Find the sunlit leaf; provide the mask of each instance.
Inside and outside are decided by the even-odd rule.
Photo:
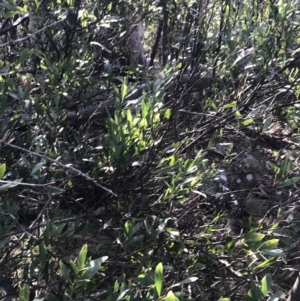
[[[215,111],[217,111],[217,107],[213,101],[209,98],[208,97],[207,102],[211,108]]]
[[[223,106],[224,109],[233,108],[235,108],[237,103],[238,102],[234,101],[230,103]]]
[[[80,270],[84,272],[76,284],[76,288],[80,287],[83,284],[89,281],[98,271],[101,267],[102,263],[105,262],[108,258],[108,256],[103,256],[103,257],[93,260],[86,264],[85,267]]]
[[[128,91],[128,87],[126,78],[125,78],[122,85],[121,90],[121,98],[123,102],[124,100],[127,95]]]
[[[250,243],[251,241],[251,243],[258,242],[262,241],[264,239],[265,235],[260,233],[251,232],[247,234],[245,238],[246,243]]]
[[[261,249],[273,249],[277,247],[279,242],[279,239],[273,239],[266,241],[262,243],[262,245],[258,248]]]
[[[170,109],[166,109],[164,115],[164,116],[166,119],[170,119],[172,112],[172,110]]]
[[[179,301],[179,300],[174,294],[172,291],[169,291],[167,295],[167,296],[162,299],[164,301]]]
[[[83,268],[84,265],[86,260],[87,252],[88,247],[86,243],[81,249],[79,255],[78,254],[77,264],[77,268],[79,269]]]
[[[6,164],[4,163],[2,164],[0,164],[0,179],[2,179],[5,173],[6,169]]]
[[[252,119],[254,118],[249,118],[245,120],[240,123],[244,126],[246,126],[252,124],[254,120]]]
[[[156,267],[154,275],[155,286],[158,296],[162,295],[161,294],[162,289],[163,285],[163,267],[162,263],[159,263]]]
[[[270,258],[266,260],[265,261],[254,268],[254,269],[258,270],[256,269],[261,269],[267,267],[268,267],[274,263],[275,261],[276,263],[277,258],[273,257],[271,258]]]

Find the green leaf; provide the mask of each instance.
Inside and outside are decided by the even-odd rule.
[[[11,236],[9,236],[4,239],[5,240],[0,241],[0,250],[8,243],[10,242]]]
[[[77,266],[73,260],[70,260],[70,264],[75,273],[77,274],[79,270],[77,267]]]
[[[46,252],[45,247],[43,243],[40,243],[39,246],[39,257],[42,263],[45,263],[46,259]]]
[[[118,296],[117,301],[122,300],[125,296],[130,290],[131,289],[127,289],[123,291],[122,291],[120,295]]]
[[[69,275],[69,272],[68,272],[66,267],[62,261],[60,259],[59,263],[60,269],[64,278],[65,278],[71,285],[72,281]]]
[[[154,277],[156,290],[159,297],[161,294],[161,293],[163,285],[163,267],[162,263],[159,263],[156,267]]]
[[[259,242],[263,240],[265,236],[266,235],[259,233],[251,232],[247,234],[245,238],[245,242],[248,243]]]
[[[86,266],[79,271],[85,271],[85,273],[80,277],[79,282],[85,282],[86,280],[90,280],[98,271],[101,267],[102,263],[106,261],[108,258],[108,256],[106,256],[93,260],[86,264]],[[81,286],[77,284],[76,287],[77,287]]]
[[[0,164],[0,181],[2,179],[5,173],[6,169],[6,164],[4,163],[2,164]]]
[[[236,110],[238,111],[235,111],[235,118],[238,119],[242,118],[243,115],[239,112],[241,111]]]
[[[270,117],[268,117],[264,122],[262,133],[265,133],[269,128],[272,123],[272,118]]]
[[[82,248],[78,256],[77,265],[77,267],[79,270],[83,268],[85,264],[87,253],[87,251],[88,247],[86,243]]]
[[[207,102],[211,108],[215,111],[217,111],[217,107],[213,101],[209,98],[208,97]]]
[[[279,239],[272,239],[267,241],[266,241],[262,243],[262,244],[259,248],[260,250],[265,249],[273,249],[277,247],[279,242]]]
[[[217,301],[230,301],[232,299],[228,298],[222,298]]]
[[[267,267],[268,267],[274,263],[275,261],[276,263],[277,258],[273,257],[272,258],[265,260],[265,261],[254,268],[254,269],[258,270],[256,269],[261,269]]]
[[[5,76],[9,74],[10,65],[8,64],[1,69],[0,70],[0,76]]]
[[[276,293],[271,296],[268,300],[269,301],[278,301],[282,295],[283,292],[281,291],[277,291]]]
[[[19,63],[23,63],[25,61],[29,58],[30,58],[33,53],[34,53],[34,49],[30,49],[26,48],[22,50],[19,57]],[[28,17],[28,13],[27,16],[25,17]]]
[[[281,257],[286,258],[286,254],[280,249],[261,249],[261,251],[263,254],[278,258]]]
[[[282,183],[278,186],[278,188],[282,188],[289,187],[296,183],[300,180],[300,177],[294,177],[292,178],[287,180]]]
[[[223,106],[224,109],[233,108],[235,108],[237,104],[237,102],[235,101],[232,102]]]
[[[164,301],[179,301],[179,300],[174,294],[172,291],[169,291],[167,295],[167,296],[162,299]]]
[[[121,90],[121,98],[123,102],[126,97],[128,93],[128,87],[126,78],[125,78],[122,85]]]
[[[9,11],[5,13],[4,16],[5,18],[9,18],[13,17],[21,12],[17,11]]]
[[[134,127],[133,126],[133,119],[132,114],[130,110],[127,110],[126,114],[127,112],[127,120],[130,128]]]
[[[128,237],[133,227],[133,225],[132,221],[128,220],[125,222],[124,229],[124,233],[126,237]]]
[[[19,294],[19,301],[28,301],[30,296],[30,292],[29,287],[25,282],[20,289]]]
[[[166,109],[164,115],[164,116],[166,119],[170,119],[171,118],[172,110],[170,109]]]
[[[253,123],[254,119],[253,121],[253,118],[249,118],[240,123],[244,126],[246,126]]]
[[[264,298],[270,290],[271,288],[272,282],[272,278],[271,274],[268,273],[268,274],[264,276],[261,282],[261,291],[263,295]]]
[[[33,175],[39,170],[42,169],[40,168],[46,164],[46,161],[43,161],[39,163],[34,166],[32,170],[30,175],[32,176]]]
[[[261,296],[261,292],[260,291],[257,287],[253,287],[248,291],[246,299],[248,301],[260,301],[262,300]]]
[[[114,290],[112,291],[117,292],[118,292],[120,287],[119,284],[118,280],[116,278],[114,286]]]
[[[235,245],[235,241],[233,240],[231,236],[227,236],[226,239],[226,245],[227,249],[231,251],[234,247]]]
[[[281,164],[278,176],[281,178],[291,170],[292,170],[293,166],[293,161],[292,161],[287,157],[286,156]]]
[[[0,3],[0,5],[10,10],[18,10],[18,6],[9,1],[5,1],[5,2]],[[8,2],[10,3],[7,3]]]

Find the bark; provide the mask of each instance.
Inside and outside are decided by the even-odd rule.
[[[130,35],[128,39],[129,53],[130,68],[132,69],[136,69],[137,68],[139,64],[145,66],[147,65],[147,60],[145,56],[145,53],[144,48],[142,43],[143,35],[143,19],[138,13],[134,20],[133,19],[134,22],[129,28]]]

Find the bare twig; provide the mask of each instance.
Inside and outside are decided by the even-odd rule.
[[[117,196],[113,191],[105,187],[100,184],[94,179],[85,174],[79,170],[71,166],[67,166],[59,162],[44,155],[34,152],[18,146],[8,143],[1,139],[0,138],[0,143],[1,143],[11,148],[19,150],[23,152],[31,154],[31,155],[39,157],[58,165],[59,166],[67,170],[71,170],[72,171],[78,175],[92,182],[98,187],[115,196]]]

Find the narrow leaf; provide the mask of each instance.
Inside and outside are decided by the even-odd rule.
[[[47,163],[44,161],[43,161],[39,163],[34,166],[32,170],[30,175],[32,176],[33,175],[43,166]]]
[[[2,164],[0,164],[0,179],[2,179],[5,173],[6,169],[6,164],[4,163]]]
[[[287,180],[282,183],[277,187],[279,188],[283,188],[292,186],[294,184],[300,180],[300,177],[294,177],[292,178]]]
[[[158,294],[159,297],[161,294],[163,283],[163,267],[162,263],[159,263],[156,267],[154,277],[156,290]]]
[[[265,133],[269,128],[272,123],[272,118],[268,117],[264,122],[262,133]]]
[[[268,273],[268,274],[264,276],[261,282],[261,291],[264,297],[265,297],[271,288],[272,282],[272,278],[271,274]]]
[[[88,247],[86,243],[82,248],[78,256],[77,264],[77,268],[80,269],[82,269],[84,266],[86,260],[87,252]]]
[[[62,272],[64,278],[71,284],[72,282],[66,267],[62,261],[60,260],[59,264],[61,272]]]

